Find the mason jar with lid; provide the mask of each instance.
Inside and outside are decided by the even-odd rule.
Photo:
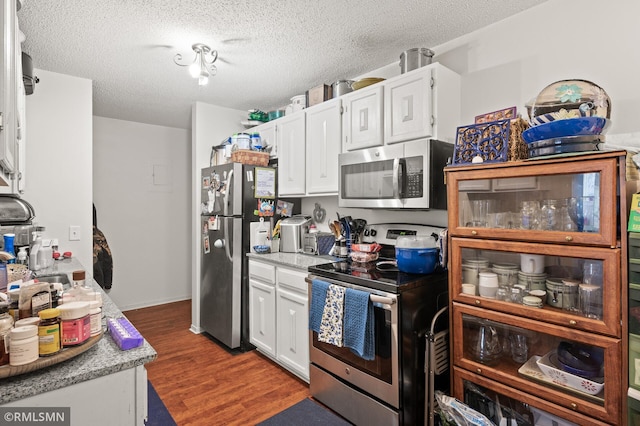
[[[575,280],[569,279],[563,279],[563,290],[562,305],[563,309],[567,311],[576,313],[579,311],[578,302],[578,294],[579,282]]]
[[[547,300],[547,304],[554,307],[559,308],[563,308],[563,295],[564,285],[561,278],[549,277],[546,281]]]

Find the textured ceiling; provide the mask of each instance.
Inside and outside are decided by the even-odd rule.
[[[340,0],[218,0],[24,0],[17,16],[26,39],[22,49],[31,55],[36,68],[85,78],[93,80],[93,115],[187,129],[191,127],[191,105],[197,101],[243,110],[258,108],[266,111],[287,105],[290,98],[320,84],[357,76],[398,61],[401,52],[412,47],[433,47],[536,5],[545,0],[362,0],[357,2]],[[194,56],[190,45],[200,42],[218,50],[217,75],[211,78],[207,86],[199,87],[187,70],[174,64],[173,59],[178,52],[188,61]]]

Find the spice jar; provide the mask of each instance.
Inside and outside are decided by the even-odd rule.
[[[18,366],[30,363],[36,361],[39,355],[38,350],[38,331],[37,326],[33,325],[25,325],[27,326],[15,327],[10,331],[10,352],[9,357],[11,366]]]
[[[91,327],[89,311],[89,302],[76,301],[74,302],[65,303],[56,308],[60,310],[62,345],[64,347],[78,345],[84,343],[89,339],[91,332]]]
[[[39,356],[47,356],[56,354],[62,349],[61,338],[61,322],[59,309],[55,308],[46,309],[39,312],[40,322],[38,326],[39,352]]]
[[[14,321],[12,315],[10,315],[8,311],[9,307],[7,303],[0,303],[0,365],[5,365],[9,363],[9,333],[13,327]]]

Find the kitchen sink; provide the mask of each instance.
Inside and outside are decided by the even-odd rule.
[[[69,288],[71,285],[68,275],[59,273],[57,274],[46,275],[40,276],[36,276],[36,279],[41,282],[58,283],[62,283],[65,290]]]

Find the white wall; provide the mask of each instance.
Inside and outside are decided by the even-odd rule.
[[[95,116],[93,120],[93,199],[96,206],[98,227],[105,235],[111,249],[114,263],[113,286],[109,294],[121,310],[144,307],[191,298],[190,226],[189,221],[191,198],[190,183],[191,157],[190,134],[188,130],[117,120]]]
[[[200,293],[201,238],[200,217],[201,210],[200,205],[201,169],[210,165],[211,146],[219,145],[222,140],[239,131],[243,130],[240,126],[240,121],[247,119],[247,112],[225,108],[213,105],[198,102],[193,105],[192,112],[192,148],[191,191],[192,197],[191,234],[193,238],[191,242],[191,253],[192,301],[199,301]],[[191,330],[200,333],[200,308],[199,303],[192,303],[192,323]]]
[[[22,197],[33,205],[36,216],[34,222],[46,227],[45,236],[59,239],[60,251],[70,251],[84,265],[88,275],[92,275],[92,86],[91,80],[40,70],[35,70],[40,80],[33,95],[27,96],[26,101],[28,136],[26,143],[26,156],[28,164],[25,190]],[[69,241],[69,225],[80,225],[80,241]]]
[[[461,116],[464,124],[472,123],[476,115],[515,105],[525,114],[524,104],[537,96],[544,87],[558,80],[576,78],[590,80],[603,88],[612,100],[612,123],[608,134],[631,133],[640,128],[637,118],[640,114],[640,80],[637,76],[640,68],[640,50],[637,43],[640,38],[638,19],[640,15],[640,3],[636,0],[621,0],[604,2],[596,0],[551,0],[536,7],[468,35],[434,48],[437,55],[434,59],[462,75],[462,107]]]

